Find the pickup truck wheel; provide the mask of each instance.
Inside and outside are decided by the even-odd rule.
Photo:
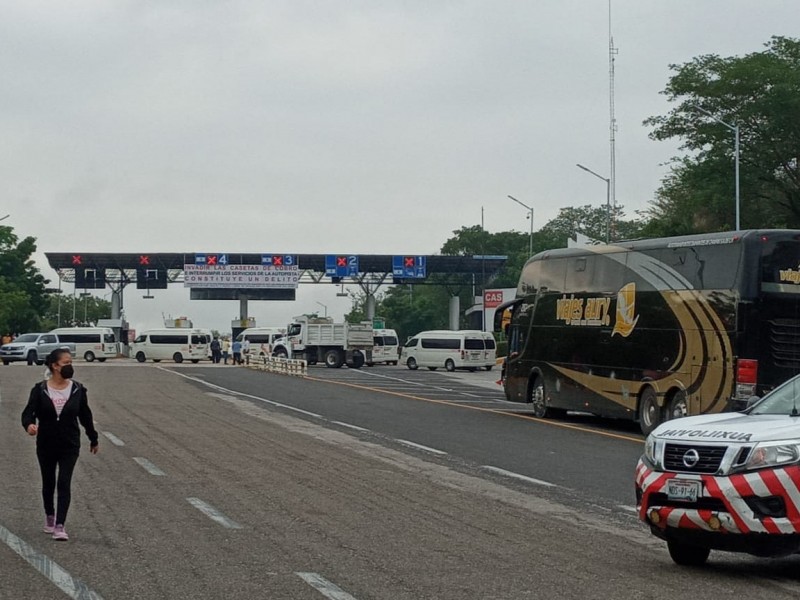
[[[37,366],[40,366],[45,364],[45,361],[43,360],[37,360],[36,363]]]
[[[177,352],[173,355],[173,358],[174,362],[179,364],[183,362],[183,357],[181,353]]]
[[[454,372],[456,367],[454,362],[452,359],[448,359],[445,363],[445,369],[449,372]]]
[[[331,349],[333,350],[328,350],[325,354],[324,359],[326,367],[333,368],[340,368],[343,363],[342,354],[340,351]]]
[[[662,421],[662,409],[658,406],[656,392],[652,387],[648,386],[641,393],[639,404],[639,413],[640,429],[644,435],[649,435]]]
[[[37,356],[36,351],[32,350],[28,352],[26,360],[28,365],[31,366],[35,364],[37,360]]]
[[[84,360],[87,362],[93,362],[95,359],[95,355],[92,351],[87,351],[84,355]]]
[[[431,371],[435,371],[439,368],[437,367],[431,366],[427,368]]]
[[[668,540],[668,546],[669,554],[675,563],[682,566],[700,566],[704,565],[708,558],[710,553],[710,549],[678,542],[673,540]]]
[[[409,370],[416,370],[418,369],[418,365],[416,361],[413,357],[411,357],[407,359],[407,363],[406,364]]]
[[[140,351],[136,354],[135,359],[136,357],[137,362],[142,363],[146,362],[146,357],[144,353]]]
[[[193,359],[190,361],[194,364],[198,364],[199,363],[199,359]]]

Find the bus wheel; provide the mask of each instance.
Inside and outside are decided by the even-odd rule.
[[[454,372],[455,370],[455,364],[453,360],[452,359],[448,359],[445,363],[445,367],[448,372]]]
[[[413,357],[409,357],[407,360],[407,366],[409,370],[417,370],[418,366],[416,361]]]
[[[665,420],[669,420],[688,416],[688,402],[685,390],[677,390],[672,396],[669,402],[666,414],[665,415]]]
[[[136,359],[139,363],[143,363],[146,362],[146,357],[144,353],[140,351],[136,355]]]
[[[173,355],[173,359],[175,363],[182,363],[183,361],[183,357],[181,353],[177,352]]]
[[[646,435],[653,431],[662,421],[662,411],[657,402],[657,398],[655,390],[652,387],[648,386],[642,391],[639,403],[639,418],[641,431]]]
[[[84,360],[87,362],[93,362],[95,359],[95,355],[92,351],[87,351],[84,355]]]
[[[532,405],[534,416],[538,418],[546,418],[551,415],[551,410],[546,404],[546,399],[544,382],[541,377],[537,377],[531,387],[530,397],[530,401]]]
[[[668,546],[669,554],[675,563],[682,566],[702,566],[708,559],[710,552],[710,548],[695,546],[672,540],[668,540]]]

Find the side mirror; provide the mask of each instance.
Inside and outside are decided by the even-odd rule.
[[[761,397],[754,395],[750,397],[749,397],[746,404],[746,408],[748,408],[748,409],[761,400]]]

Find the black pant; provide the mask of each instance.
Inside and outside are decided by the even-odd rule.
[[[37,457],[39,462],[42,478],[42,494],[46,516],[56,514],[56,523],[64,525],[71,500],[71,480],[74,468],[78,458],[78,452],[72,451],[57,451],[37,449]],[[58,508],[57,513],[54,506],[54,494],[57,489],[58,495]]]

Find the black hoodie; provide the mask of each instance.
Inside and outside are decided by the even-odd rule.
[[[92,413],[88,404],[87,390],[82,384],[73,380],[71,393],[59,416],[48,394],[46,381],[38,383],[32,388],[28,402],[21,416],[22,426],[27,431],[28,426],[38,421],[37,449],[46,451],[69,452],[79,453],[80,447],[80,432],[78,421],[84,428],[92,446],[98,445],[98,434],[94,426]]]

